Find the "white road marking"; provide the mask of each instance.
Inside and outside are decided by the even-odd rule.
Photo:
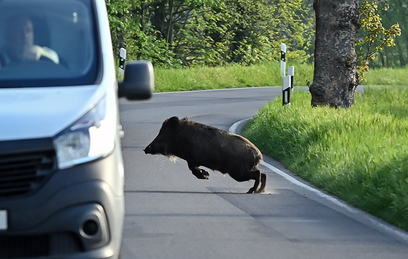
[[[262,160],[261,164],[282,177],[293,184],[305,189],[334,204],[359,217],[363,218],[371,223],[384,232],[394,235],[398,237],[408,243],[408,233],[398,228],[387,223],[383,223],[377,218],[373,216],[358,209],[354,208],[343,201],[332,196],[328,195],[317,189],[303,183],[286,173],[272,165]],[[235,133],[237,134],[238,127],[242,124],[253,118],[248,118],[236,122],[229,128],[229,132]]]

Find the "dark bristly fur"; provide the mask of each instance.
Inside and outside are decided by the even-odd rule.
[[[158,135],[144,150],[146,154],[161,154],[169,157],[174,156],[181,158],[187,161],[189,168],[196,177],[200,179],[209,179],[209,173],[199,167],[204,166],[213,170],[217,170],[224,174],[228,174],[234,179],[239,182],[251,180],[255,180],[255,184],[247,193],[260,193],[264,191],[266,183],[266,175],[260,172],[258,166],[262,159],[262,155],[256,146],[244,137],[234,134],[209,126],[192,121],[185,118],[172,117],[164,121]],[[259,183],[262,184],[258,190]]]

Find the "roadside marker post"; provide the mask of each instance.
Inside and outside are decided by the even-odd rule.
[[[288,72],[289,76],[286,76],[286,45],[282,43],[281,44],[281,59],[280,61],[281,75],[283,79],[282,96],[282,102],[283,106],[287,106],[290,105],[290,97],[291,87],[293,87],[293,80],[294,68],[293,66],[289,68]]]
[[[282,43],[281,44],[281,58],[280,62],[281,68],[281,76],[284,78],[286,74],[286,45]]]
[[[124,75],[124,69],[126,58],[126,49],[122,48],[121,47],[119,56],[120,58],[119,69],[119,73],[122,75]]]
[[[290,105],[290,98],[291,90],[290,85],[291,77],[288,75],[283,78],[282,96],[283,97],[282,102],[283,106],[287,106]]]
[[[294,86],[293,86],[294,84],[294,66],[290,66],[288,69],[288,76],[290,76],[290,87],[293,92]]]

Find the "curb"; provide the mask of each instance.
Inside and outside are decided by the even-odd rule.
[[[337,209],[336,210],[351,217],[362,223],[370,226],[386,234],[391,235],[407,244],[408,244],[408,232],[407,232],[376,217],[364,211],[354,207],[336,197],[331,196],[316,188],[301,182],[295,178],[272,165],[262,160],[261,164],[293,184],[309,191],[326,201],[338,208]],[[236,122],[229,128],[229,132],[237,134],[241,134],[242,128],[249,120],[252,120],[252,118],[247,118]],[[346,213],[339,211],[338,207],[346,211]]]

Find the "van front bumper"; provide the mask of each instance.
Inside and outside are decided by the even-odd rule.
[[[0,258],[31,258],[35,257],[58,258],[64,257],[75,258],[116,258],[120,250],[121,238],[123,226],[124,212],[123,177],[122,162],[119,154],[114,152],[108,157],[67,169],[55,171],[44,185],[33,193],[7,198],[0,198],[0,210],[7,213],[7,226],[5,230],[0,230]]]

